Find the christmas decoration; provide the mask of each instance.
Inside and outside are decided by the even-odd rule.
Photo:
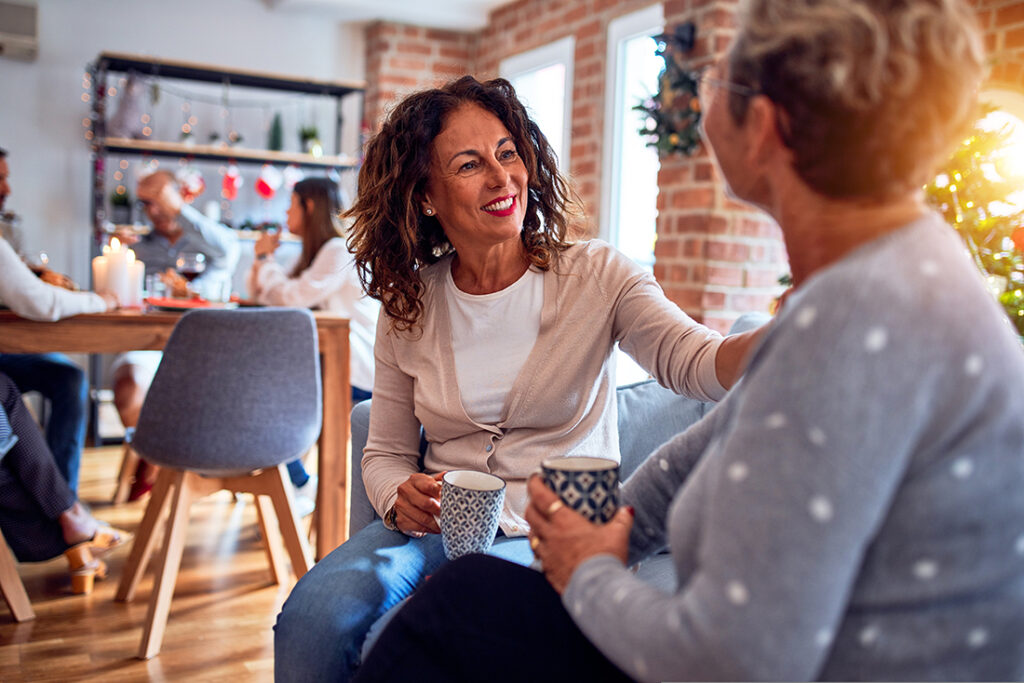
[[[294,186],[294,185],[305,177],[304,172],[297,166],[293,164],[286,167],[283,173],[285,187],[290,191]]]
[[[271,165],[267,164],[262,167],[255,184],[255,188],[257,192],[263,199],[268,200],[272,199],[276,192],[283,182],[283,176],[281,172]]]
[[[226,168],[222,178],[221,196],[226,200],[233,201],[237,198],[238,192],[243,183],[238,165],[230,164]]]
[[[180,168],[175,174],[183,199],[188,203],[192,203],[205,189],[205,181],[200,171],[192,165],[187,165]]]
[[[652,98],[632,108],[647,115],[647,120],[638,133],[648,139],[647,145],[656,148],[660,155],[681,152],[689,156],[694,153],[700,141],[699,125],[701,112],[698,96],[698,81],[694,73],[687,68],[683,57],[693,49],[697,30],[691,21],[676,27],[674,32],[661,34],[653,38],[657,44],[656,54],[665,60],[665,67],[659,78],[659,91]]]
[[[1021,335],[1024,335],[1024,209],[1007,200],[1024,184],[1024,169],[1014,168],[1014,162],[1019,163],[1020,150],[1010,152],[1011,129],[1004,127],[993,128],[993,114],[989,113],[976,124],[971,136],[961,144],[936,178],[925,189],[929,204],[942,214],[963,240],[972,258]],[[1024,129],[1017,134],[1024,136]]]

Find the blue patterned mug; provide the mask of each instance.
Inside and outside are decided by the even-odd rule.
[[[545,484],[559,495],[564,504],[579,513],[592,522],[603,524],[613,517],[619,505],[619,463],[610,459],[584,456],[548,458],[542,462],[542,477]]]
[[[444,552],[449,560],[468,554],[486,552],[494,541],[498,528],[498,524],[504,501],[506,484],[504,480],[494,475],[468,470],[454,470],[446,473],[442,479],[440,524]]]

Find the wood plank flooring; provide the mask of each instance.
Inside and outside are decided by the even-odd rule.
[[[273,623],[295,580],[281,586],[273,585],[267,558],[258,537],[255,505],[249,495],[236,502],[229,493],[221,492],[194,504],[187,541],[161,654],[147,662],[136,659],[152,583],[152,568],[144,575],[134,603],[116,603],[113,599],[129,545],[123,545],[106,558],[110,575],[88,596],[71,595],[66,562],[62,557],[44,563],[20,564],[18,568],[38,618],[17,625],[4,602],[0,599],[0,681],[273,681]],[[120,447],[97,449],[87,449],[82,464],[80,498],[91,506],[96,517],[133,532],[141,519],[146,501],[110,506],[121,456]]]

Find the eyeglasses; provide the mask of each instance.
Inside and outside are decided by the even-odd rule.
[[[711,87],[718,87],[743,96],[749,97],[761,94],[761,90],[718,78],[718,65],[709,65],[697,70],[687,72],[697,85],[699,99],[706,100]]]

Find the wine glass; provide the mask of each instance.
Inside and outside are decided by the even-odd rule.
[[[178,255],[176,262],[176,271],[190,283],[203,273],[206,267],[206,258],[204,254],[195,252],[184,252]]]

